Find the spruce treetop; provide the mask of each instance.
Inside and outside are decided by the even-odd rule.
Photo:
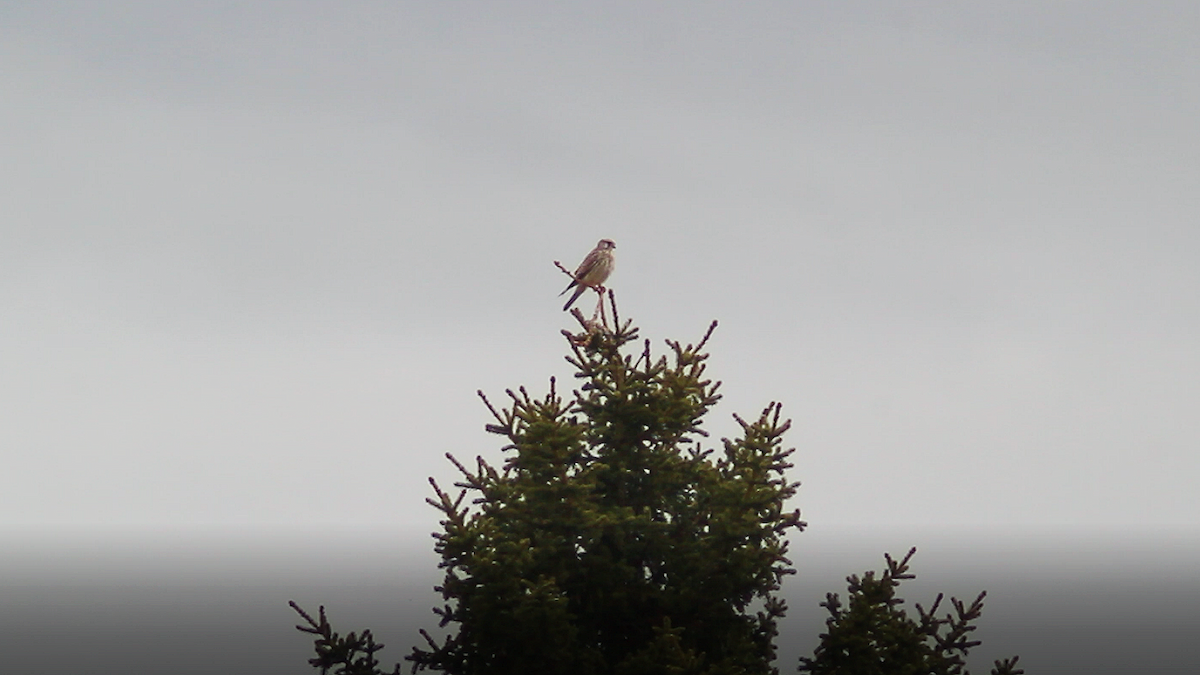
[[[608,293],[614,328],[576,316],[582,331],[566,334],[579,388],[563,397],[552,378],[548,395],[537,399],[524,388],[508,391],[509,407],[497,408],[480,392],[495,421],[486,430],[504,438],[505,459],[499,467],[479,457],[470,469],[448,454],[462,474],[455,495],[431,481],[443,531],[434,535],[443,566],[441,626],[457,629],[439,643],[425,632],[427,644],[407,657],[415,666],[453,673],[773,673],[775,622],[787,609],[776,593],[784,576],[794,573],[787,555],[787,534],[804,528],[798,511],[785,507],[799,485],[785,476],[793,450],[782,448],[782,436],[790,425],[773,402],[751,423],[737,416],[742,436],[722,441],[722,453],[703,448],[703,418],[719,399],[719,383],[705,377],[707,355],[703,350],[717,323],[694,345],[667,340],[668,355],[653,356],[648,339],[633,351],[639,333],[630,321],[620,322],[612,292]]]

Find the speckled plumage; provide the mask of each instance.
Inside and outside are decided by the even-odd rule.
[[[615,244],[611,239],[601,239],[596,246],[585,258],[574,273],[574,279],[560,295],[564,294],[573,288],[577,288],[574,293],[563,308],[564,311],[568,310],[571,306],[587,288],[601,288],[603,284],[611,274],[615,266],[615,258],[614,254]]]

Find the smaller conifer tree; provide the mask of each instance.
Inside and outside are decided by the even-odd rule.
[[[813,658],[801,658],[800,672],[815,675],[969,675],[964,663],[970,649],[982,643],[967,638],[977,628],[972,624],[981,616],[985,591],[968,606],[953,597],[951,601],[955,611],[939,618],[937,614],[944,596],[940,593],[928,611],[916,604],[918,620],[912,620],[900,606],[905,602],[895,594],[901,580],[915,578],[909,571],[909,562],[917,550],[913,547],[900,562],[885,554],[887,569],[877,577],[873,571],[848,577],[848,603],[844,607],[836,593],[829,593],[822,605],[831,615],[826,621],[827,632],[822,634]],[[1025,671],[1016,668],[1017,657],[996,662],[991,675],[1019,675]]]

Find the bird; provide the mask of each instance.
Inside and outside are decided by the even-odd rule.
[[[577,287],[574,293],[564,306],[563,311],[568,310],[571,306],[587,288],[600,288],[610,275],[615,267],[615,258],[614,254],[615,244],[611,239],[601,239],[593,250],[588,253],[573,275],[574,279],[559,296],[564,294],[573,288]]]

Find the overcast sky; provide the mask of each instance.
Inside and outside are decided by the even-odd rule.
[[[748,2],[424,2],[9,2],[0,4],[0,449],[4,462],[0,525],[17,527],[378,525],[426,532],[437,527],[426,478],[454,479],[444,453],[502,461],[477,389],[502,402],[507,386],[543,393],[552,374],[570,386],[556,260],[573,267],[601,236],[617,241],[617,301],[661,351],[663,337],[694,341],[717,318],[710,370],[727,395],[707,422],[715,440],[775,399],[793,419],[798,505],[813,527],[1125,528],[1196,526],[1200,502],[1200,5],[1194,2]]]

